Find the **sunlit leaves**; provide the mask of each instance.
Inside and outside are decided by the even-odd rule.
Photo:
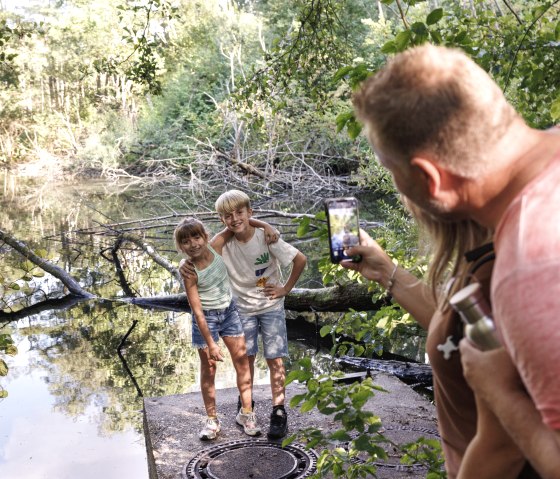
[[[556,122],[560,121],[560,95],[552,104],[550,113],[553,120]]]
[[[421,464],[425,466],[428,471],[426,479],[445,479],[447,476],[444,469],[444,459],[441,444],[438,440],[421,437],[417,441],[403,445],[402,449],[405,453],[401,459],[401,463],[409,465],[416,464]]]
[[[388,442],[380,433],[381,421],[373,412],[365,409],[368,402],[381,388],[375,386],[371,378],[367,378],[360,382],[345,384],[338,381],[342,373],[337,373],[315,377],[310,374],[310,362],[301,360],[297,365],[301,377],[307,377],[307,392],[293,397],[290,403],[291,407],[299,407],[303,413],[315,408],[322,414],[333,417],[343,427],[331,433],[326,433],[319,429],[312,428],[302,430],[284,442],[286,444],[298,438],[304,441],[308,447],[325,447],[318,461],[318,472],[323,476],[331,472],[338,477],[362,477],[375,472],[374,461],[388,457],[381,444]]]

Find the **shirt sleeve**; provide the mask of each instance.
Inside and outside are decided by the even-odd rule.
[[[295,257],[299,251],[298,249],[281,239],[276,242],[268,245],[270,253],[281,263],[282,267],[286,267],[290,265]]]
[[[506,347],[510,354],[528,391],[541,415],[544,423],[553,429],[560,430],[560,261],[554,261],[547,264],[540,264],[518,270],[508,276],[497,289],[494,296],[494,314]]]

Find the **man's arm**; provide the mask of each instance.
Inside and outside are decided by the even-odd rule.
[[[477,424],[476,435],[469,444],[461,463],[457,479],[497,479],[516,479],[526,462],[525,458],[510,436],[503,428],[498,419],[486,404],[480,398],[476,396]]]
[[[560,479],[560,431],[553,430],[543,423],[541,416],[527,392],[509,355],[504,348],[483,352],[474,347],[466,338],[460,342],[461,355],[465,378],[473,390],[489,406],[522,453],[537,471],[543,479]]]

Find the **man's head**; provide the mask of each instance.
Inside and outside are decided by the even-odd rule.
[[[252,211],[249,196],[244,192],[237,190],[230,190],[222,194],[216,201],[215,207],[222,221],[228,229],[236,234],[243,233],[246,229],[250,227],[249,223],[249,219],[252,215]]]
[[[365,81],[361,89],[353,97],[358,119],[364,123],[367,136],[382,163],[393,172],[400,169],[406,180],[407,170],[413,165],[413,159],[418,156],[429,158],[456,175],[466,178],[474,178],[494,168],[492,159],[485,155],[486,149],[500,139],[517,116],[498,86],[488,75],[461,51],[432,45],[425,45],[410,49],[396,56],[379,72]]]

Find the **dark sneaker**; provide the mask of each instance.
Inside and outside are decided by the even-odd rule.
[[[287,414],[283,406],[274,406],[270,419],[270,428],[268,434],[268,438],[273,439],[279,439],[283,437],[287,434],[288,427],[287,420]]]
[[[239,395],[238,397],[237,408],[237,412],[240,412],[242,407],[242,403]],[[253,412],[255,408],[255,402],[256,401],[252,400],[252,407],[251,405]]]

